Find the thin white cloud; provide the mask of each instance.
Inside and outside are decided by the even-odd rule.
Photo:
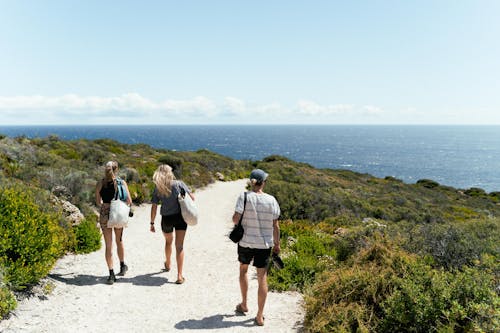
[[[373,115],[375,116],[383,114],[383,110],[380,108],[376,106],[368,105],[366,105],[362,107],[362,109],[363,113],[367,115]]]
[[[303,100],[298,101],[298,106],[297,113],[310,116],[329,116],[348,112],[354,109],[354,105],[346,104],[326,105],[321,105],[315,102],[311,101]]]
[[[344,123],[350,119],[355,123],[359,121],[360,117],[377,116],[384,112],[381,108],[369,105],[357,107],[351,104],[342,104],[324,105],[308,100],[300,100],[289,108],[278,103],[260,104],[250,104],[238,98],[229,96],[218,102],[203,96],[199,96],[192,99],[182,100],[168,99],[160,102],[151,100],[136,93],[127,93],[117,97],[83,96],[69,94],[54,97],[37,95],[31,96],[14,96],[10,97],[0,96],[0,123],[7,124],[20,124],[30,121],[34,123],[109,123],[197,123],[266,123],[334,123],[338,121]]]

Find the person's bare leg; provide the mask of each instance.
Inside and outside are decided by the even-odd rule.
[[[120,262],[124,262],[124,248],[122,239],[123,229],[124,228],[114,228],[115,235],[115,239],[117,250],[118,257],[120,261]]]
[[[105,242],[105,259],[109,270],[113,269],[112,247],[112,239],[113,237],[112,232],[112,228],[102,228],[103,235]]]
[[[267,268],[257,268],[258,290],[258,310],[256,318],[257,323],[262,323],[263,325],[264,319],[263,313],[268,291],[267,278]]]
[[[240,306],[240,307],[243,312],[247,312],[248,310],[247,302],[248,286],[248,279],[247,274],[249,265],[240,263],[239,277],[239,281],[242,299]]]
[[[163,234],[165,238],[165,262],[167,267],[165,268],[170,269],[171,267],[171,258],[172,250],[173,236],[173,232],[169,233],[163,233]]]
[[[176,256],[177,268],[177,279],[178,281],[182,281],[184,279],[183,274],[184,252],[183,249],[183,245],[186,232],[186,230],[176,230],[175,233]]]

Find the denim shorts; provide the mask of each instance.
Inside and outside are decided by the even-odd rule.
[[[270,258],[271,248],[265,249],[248,248],[238,245],[238,259],[240,263],[249,265],[253,259],[253,266],[260,268],[264,268],[268,266]]]

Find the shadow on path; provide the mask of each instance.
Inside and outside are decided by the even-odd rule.
[[[64,283],[69,285],[82,286],[90,286],[100,284],[106,284],[107,276],[96,276],[83,274],[75,275],[71,274],[49,274],[48,276],[53,279]],[[164,277],[154,276],[162,272],[155,272],[157,273],[152,273],[140,275],[133,277],[121,277],[117,276],[117,280],[116,283],[131,283],[138,286],[160,286],[164,284],[168,283],[168,279]]]
[[[185,320],[180,322],[175,325],[175,329],[210,329],[225,328],[229,328],[237,326],[244,327],[250,327],[254,326],[254,318],[249,318],[243,321],[239,321],[223,320],[226,318],[239,317],[243,317],[238,315],[233,314],[229,314],[221,315],[219,314],[197,320],[195,319]]]

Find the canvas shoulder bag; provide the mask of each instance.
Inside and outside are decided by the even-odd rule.
[[[197,206],[188,193],[186,193],[184,189],[178,184],[179,193],[178,196],[178,201],[180,206],[181,214],[184,220],[188,225],[193,226],[198,223],[198,213]]]
[[[123,187],[121,179],[117,179],[117,186],[115,192],[115,196],[113,200],[111,200],[110,207],[110,211],[108,220],[107,225],[108,228],[122,228],[128,226],[130,208],[126,202],[120,199],[124,197],[126,200],[126,192]]]

